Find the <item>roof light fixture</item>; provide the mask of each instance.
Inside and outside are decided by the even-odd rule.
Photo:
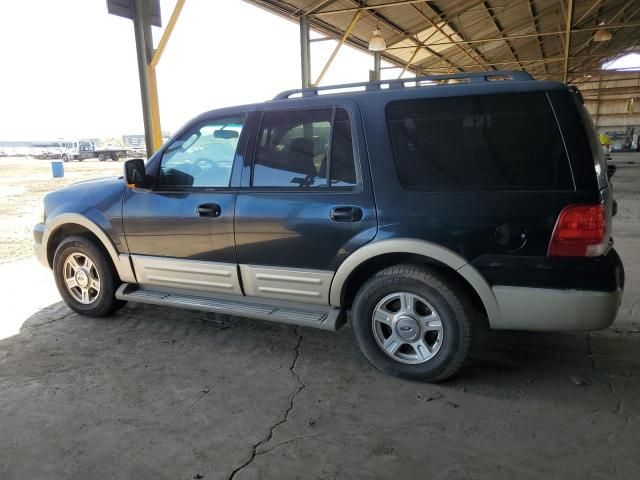
[[[610,41],[612,37],[612,34],[610,30],[603,28],[597,29],[593,37],[593,41],[598,42],[603,42]],[[602,22],[598,25],[603,26],[606,24]]]
[[[368,46],[368,49],[373,52],[381,52],[386,50],[386,43],[384,39],[381,34],[381,30],[377,29],[373,31],[371,39]]]

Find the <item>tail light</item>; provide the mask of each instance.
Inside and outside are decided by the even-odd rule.
[[[557,219],[548,249],[548,256],[556,256],[592,257],[604,254],[608,244],[606,216],[604,206],[600,204],[594,205],[571,205],[564,208]]]

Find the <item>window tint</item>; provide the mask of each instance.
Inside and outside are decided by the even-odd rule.
[[[392,145],[401,182],[407,188],[425,188],[431,190],[500,190],[504,189],[563,190],[572,189],[572,178],[565,150],[552,110],[544,93],[529,93],[439,98],[391,102],[386,111]]]
[[[352,186],[356,184],[356,177],[350,127],[347,113],[342,109],[337,109],[332,130],[333,109],[310,110],[269,112],[263,114],[253,170],[253,186],[264,187],[325,188],[330,184],[334,186]],[[332,176],[330,180],[327,174],[329,169]]]
[[[225,187],[229,186],[234,158],[238,141],[245,119],[241,117],[235,117],[208,121],[189,130],[171,144],[164,153],[160,169],[159,185],[166,187]]]

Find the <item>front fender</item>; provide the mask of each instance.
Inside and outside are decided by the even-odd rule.
[[[121,280],[125,282],[134,282],[136,281],[127,252],[120,255],[116,247],[103,228],[102,228],[95,222],[85,216],[78,213],[70,213],[68,212],[48,217],[42,235],[42,248],[44,253],[48,252],[49,240],[59,229],[69,225],[76,225],[84,228],[94,234],[106,250],[112,261],[116,269]],[[46,260],[50,265],[52,260],[47,254]]]

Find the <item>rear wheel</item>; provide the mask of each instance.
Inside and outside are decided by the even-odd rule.
[[[68,155],[64,154],[63,154],[61,158],[64,162],[68,162],[69,160],[69,159]]]
[[[472,325],[472,308],[464,292],[452,281],[437,271],[414,265],[398,265],[381,270],[362,286],[355,298],[352,311],[353,330],[358,344],[366,358],[379,370],[392,375],[435,382],[443,380],[455,374],[465,361],[471,343]]]
[[[106,158],[105,154],[101,153],[98,155],[98,159],[101,163],[102,162],[106,160]]]
[[[111,262],[101,248],[88,238],[80,236],[72,236],[62,241],[56,250],[53,263],[54,275],[58,291],[67,305],[76,312],[87,316],[100,317],[109,315],[126,303],[115,299],[115,292],[120,283],[119,279]]]

